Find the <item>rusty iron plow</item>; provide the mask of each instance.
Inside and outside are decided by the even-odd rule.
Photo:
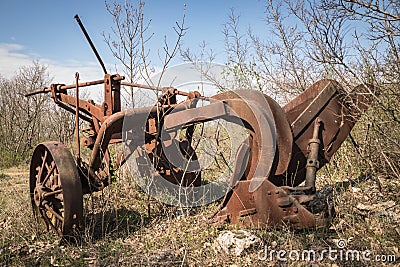
[[[227,91],[210,97],[203,97],[197,92],[181,92],[174,88],[160,88],[123,82],[124,76],[105,74],[104,79],[92,82],[78,83],[78,73],[74,85],[51,84],[50,88],[29,94],[49,92],[57,105],[76,115],[77,150],[74,157],[61,142],[45,142],[38,145],[33,153],[30,171],[30,188],[32,205],[36,214],[40,214],[47,226],[53,228],[61,235],[67,236],[82,228],[83,212],[83,195],[101,190],[107,186],[116,169],[125,163],[129,154],[118,157],[117,162],[112,162],[108,148],[110,144],[123,142],[123,134],[133,136],[129,145],[130,153],[141,148],[150,159],[158,158],[158,162],[152,161],[153,169],[166,180],[179,186],[196,188],[202,186],[201,171],[186,171],[168,162],[163,146],[172,140],[163,140],[163,131],[169,133],[186,128],[186,138],[178,140],[178,150],[191,156],[187,160],[196,158],[195,152],[191,145],[191,136],[196,125],[208,121],[221,119],[242,125],[249,135],[239,148],[230,180],[219,210],[211,220],[216,224],[222,225],[226,223],[249,227],[263,227],[285,225],[295,228],[302,228],[326,226],[332,215],[332,207],[323,199],[317,199],[316,183],[316,172],[328,162],[349,134],[355,123],[368,106],[370,99],[367,94],[359,94],[368,91],[366,86],[356,87],[353,94],[346,93],[338,83],[332,80],[322,80],[314,84],[282,108],[271,98],[254,90]],[[159,90],[161,94],[156,105],[149,107],[121,110],[120,90],[122,85],[126,85]],[[104,102],[100,105],[91,100],[79,99],[79,88],[104,83]],[[84,120],[90,125],[84,138],[79,137],[79,120]],[[82,160],[80,153],[80,145],[91,149],[90,159],[87,163]],[[144,123],[137,129],[124,129],[124,121],[132,120]],[[188,98],[178,104],[176,95],[183,95]],[[195,105],[200,99],[210,103],[199,107]],[[314,208],[317,201],[322,201],[324,208]],[[144,176],[149,174],[148,168],[139,173]],[[75,96],[69,95],[68,90],[76,90]],[[141,137],[137,137],[139,131],[143,133]]]
[[[73,85],[53,84],[48,88],[27,94],[29,96],[41,93],[50,93],[55,104],[75,115],[76,145],[74,156],[61,142],[51,141],[39,144],[33,152],[30,168],[30,196],[35,215],[43,220],[48,229],[53,228],[61,237],[75,236],[83,226],[83,195],[102,190],[108,186],[117,169],[124,165],[134,153],[142,156],[136,157],[140,177],[151,177],[156,175],[171,184],[184,188],[192,188],[198,196],[203,191],[195,189],[203,187],[202,173],[196,164],[197,156],[192,140],[196,125],[220,119],[243,127],[248,135],[237,150],[234,165],[219,209],[212,218],[212,222],[218,225],[228,224],[249,227],[267,227],[284,225],[295,228],[323,227],[328,225],[334,210],[322,193],[316,190],[316,174],[332,157],[347,137],[356,122],[371,103],[371,86],[361,85],[348,93],[335,81],[326,79],[318,81],[283,107],[270,97],[255,90],[238,90],[225,92],[209,97],[201,96],[199,92],[183,92],[171,87],[158,87],[124,82],[123,76],[107,74],[104,66],[77,15],[76,17],[106,74],[102,80],[79,83],[79,73],[75,75],[76,81]],[[159,91],[157,103],[153,106],[121,110],[121,85]],[[79,88],[104,84],[104,100],[102,104],[79,98]],[[128,152],[120,155],[114,160],[110,152],[109,145],[125,141]],[[171,159],[170,154],[181,154],[181,160],[192,166],[190,170],[182,167]],[[90,158],[86,163],[81,156],[81,146],[91,150]],[[83,119],[90,127],[82,130],[86,135],[81,138],[79,126]],[[181,129],[185,129],[185,136],[179,140],[175,138]],[[178,102],[176,96],[185,96],[186,100]],[[199,107],[199,101],[208,103]],[[179,202],[184,206],[191,206],[185,202]],[[75,90],[75,96],[67,92]]]

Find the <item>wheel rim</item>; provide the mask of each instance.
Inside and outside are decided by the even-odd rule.
[[[75,236],[77,231],[81,228],[83,213],[83,201],[82,188],[75,162],[71,154],[65,146],[59,142],[46,142],[38,145],[33,153],[30,170],[30,196],[34,214],[37,219],[41,218],[48,230],[52,229],[56,231],[58,235],[64,237]]]

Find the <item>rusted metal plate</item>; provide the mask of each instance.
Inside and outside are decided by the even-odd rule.
[[[284,173],[287,169],[290,160],[292,156],[293,144],[293,134],[287,117],[283,110],[276,101],[269,97],[264,95],[272,111],[277,133],[277,153],[278,157],[277,158],[276,169],[273,175],[279,175]],[[274,177],[271,177],[270,181],[274,180]]]
[[[309,140],[313,138],[313,123],[317,117],[320,119],[322,130],[319,137],[320,141],[320,146],[318,159],[319,163],[319,169],[327,163],[343,142],[346,139],[358,118],[355,114],[364,112],[372,98],[365,94],[360,94],[348,95],[337,82],[330,80],[321,80],[314,84],[284,107],[284,109],[293,127],[296,127],[294,143],[293,156],[288,167],[287,172],[282,178],[286,178],[286,184],[292,186],[296,186],[305,180],[305,178]],[[362,87],[358,87],[354,91],[362,91]]]
[[[288,104],[285,108],[286,112],[292,116],[291,125],[295,141],[301,133],[301,132],[307,129],[309,124],[313,122],[316,117],[324,108],[333,97],[334,95],[338,93],[338,87],[339,85],[335,82],[328,80],[324,80],[315,84],[310,88],[309,88],[294,100]],[[292,109],[293,110],[289,109],[292,102],[296,103],[300,101],[303,105],[307,103],[307,107],[301,110],[301,114],[297,114],[300,108],[299,104]],[[296,114],[295,119],[293,114]]]
[[[260,93],[253,90],[237,90],[233,91],[229,91],[211,97],[220,100],[229,99],[240,99],[249,100],[258,104],[260,109],[262,109],[270,120],[270,124],[273,123],[276,129],[276,152],[277,156],[274,163],[271,174],[276,175],[283,174],[287,169],[292,153],[293,136],[289,122],[285,113],[276,101],[264,94],[263,93],[264,98],[260,98]],[[270,179],[275,179],[272,175]]]
[[[250,180],[240,181],[235,188],[229,200],[219,212],[214,215],[213,221],[217,226],[226,223],[243,227],[252,227],[261,228],[285,225],[292,228],[301,228],[322,227],[327,225],[328,221],[324,218],[315,218],[313,214],[304,207],[293,197],[288,195],[286,191],[276,186],[265,178],[261,186],[251,193],[249,191]]]
[[[229,99],[224,101],[234,112],[235,115],[251,127],[248,129],[251,137],[250,150],[251,148],[250,159],[250,164],[249,171],[246,178],[251,181],[249,191],[255,191],[265,178],[269,176],[274,162],[276,147],[276,132],[275,125],[264,111],[266,111],[253,101],[241,99]]]
[[[353,91],[347,94],[342,92],[338,97],[338,103],[342,109],[342,119],[340,123],[339,127],[332,138],[326,143],[325,150],[325,157],[328,161],[339,148],[344,141],[348,136],[355,124],[361,116],[368,108],[371,104],[373,100],[372,93],[374,89],[372,85],[359,85],[353,89]]]
[[[250,191],[250,181],[241,180],[232,191],[227,194],[222,204],[221,209],[214,217],[214,221],[221,223],[226,222],[248,227],[264,227],[282,225],[286,225],[296,228],[306,228],[327,225],[328,218],[317,218],[303,205],[312,201],[314,195],[307,195],[308,188],[300,188],[303,194],[290,195],[288,190],[278,187],[286,184],[295,187],[305,180],[306,176],[307,157],[309,153],[308,148],[310,142],[320,144],[320,149],[314,151],[318,156],[319,165],[313,166],[318,169],[328,162],[330,158],[336,151],[347,136],[361,113],[365,111],[370,102],[370,98],[364,94],[350,96],[346,95],[339,84],[330,80],[322,80],[310,87],[305,92],[284,107],[287,114],[295,135],[293,146],[293,154],[285,173],[273,181],[270,176],[256,191]],[[367,88],[358,87],[354,91],[368,91]],[[319,128],[314,127],[317,117]],[[227,94],[233,98],[235,94],[231,92]]]

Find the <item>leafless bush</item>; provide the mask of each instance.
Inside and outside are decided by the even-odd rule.
[[[0,78],[0,116],[1,120],[0,129],[0,145],[1,161],[0,166],[11,166],[27,159],[31,150],[40,142],[51,139],[66,142],[69,138],[72,130],[69,124],[70,118],[64,112],[55,107],[48,95],[40,94],[29,97],[24,96],[26,93],[45,88],[51,82],[46,67],[38,62],[35,62],[30,66],[21,67],[18,74],[14,77],[9,79],[4,78]]]
[[[373,100],[373,104],[353,131],[349,141],[351,145],[350,153],[364,160],[358,161],[364,172],[374,172],[383,173],[388,177],[399,177],[399,142],[400,86],[399,82],[400,66],[399,50],[400,26],[399,4],[393,1],[348,0],[336,1],[284,1],[264,0],[265,25],[269,33],[267,40],[250,28],[246,31],[240,31],[240,17],[232,10],[223,29],[225,40],[226,64],[236,80],[236,84],[232,84],[230,89],[241,88],[248,88],[260,90],[278,100],[281,104],[285,103],[319,79],[327,78],[336,80],[344,86],[345,92],[350,92],[359,84],[372,84],[374,89],[357,94],[369,94]],[[193,62],[198,59],[192,49],[185,49],[183,53],[184,59]],[[206,49],[203,47],[199,54],[203,55]],[[347,164],[356,164],[353,160]],[[337,159],[343,154],[339,153]]]

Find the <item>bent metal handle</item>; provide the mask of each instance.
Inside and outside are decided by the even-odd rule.
[[[77,13],[74,17],[76,20],[81,29],[85,36],[88,42],[100,64],[103,70],[104,74],[107,74],[107,71],[103,62],[94,45],[90,38],[90,37],[80,19]]]

